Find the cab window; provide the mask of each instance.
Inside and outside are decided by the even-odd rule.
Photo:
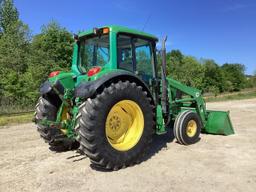
[[[152,41],[145,39],[131,36],[122,34],[121,35],[119,34],[117,38],[117,52],[118,58],[117,60],[118,68],[126,70],[134,73],[140,77],[143,81],[149,84],[150,80],[153,76],[154,70],[153,71],[154,65],[154,57],[152,47]]]
[[[133,72],[134,70],[133,56],[132,49],[132,41],[131,37],[123,35],[119,35],[118,38],[117,46],[118,54],[118,67],[121,69],[127,70]]]
[[[149,41],[141,39],[135,39],[134,45],[135,45],[136,64],[136,69],[137,73],[143,76],[147,80],[151,77],[152,77],[153,72],[152,67],[153,64],[151,46]]]

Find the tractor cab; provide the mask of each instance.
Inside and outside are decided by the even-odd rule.
[[[123,27],[113,26],[108,27],[100,28],[95,28],[91,31],[86,33],[82,33],[75,37],[77,44],[74,48],[78,50],[78,54],[73,61],[74,65],[73,66],[74,71],[83,74],[88,73],[89,70],[96,67],[100,68],[99,72],[102,70],[115,70],[117,69],[127,71],[132,73],[139,77],[144,82],[151,87],[152,79],[156,77],[156,56],[155,51],[156,43],[158,39],[151,35],[146,33],[128,29]]]

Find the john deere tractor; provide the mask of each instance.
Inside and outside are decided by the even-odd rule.
[[[62,147],[68,149],[79,147],[80,151],[90,158],[92,165],[106,169],[115,170],[129,166],[139,162],[151,143],[153,134],[165,134],[168,130],[172,130],[178,143],[185,145],[195,144],[199,139],[201,132],[226,135],[234,133],[228,112],[207,110],[200,90],[185,85],[173,79],[166,76],[166,51],[165,46],[166,38],[162,41],[161,58],[161,64],[157,64],[157,55],[156,44],[158,40],[154,35],[118,26],[108,26],[87,31],[74,36],[74,47],[71,71],[55,71],[50,73],[48,80],[41,85],[40,90],[41,95],[36,106],[35,121],[39,134],[52,147]]]

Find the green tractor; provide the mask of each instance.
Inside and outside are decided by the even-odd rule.
[[[41,96],[35,108],[35,116],[34,120],[41,136],[53,149],[59,147],[69,149],[79,147],[80,151],[90,158],[92,165],[105,169],[116,170],[138,163],[151,143],[153,134],[163,135],[169,130],[173,130],[175,138],[180,144],[187,145],[196,143],[200,138],[200,132],[215,134],[229,135],[234,133],[228,112],[207,110],[200,90],[187,86],[173,79],[166,76],[166,51],[165,47],[166,37],[163,41],[161,50],[162,62],[161,66],[157,67],[157,55],[156,44],[158,40],[155,36],[142,32],[118,26],[109,26],[101,28],[95,28],[74,36],[74,47],[71,71],[67,72],[61,71],[50,72],[48,80],[43,83],[40,88]]]

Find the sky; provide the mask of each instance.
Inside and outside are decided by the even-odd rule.
[[[54,20],[71,32],[76,33],[79,31],[107,25],[120,25],[144,31],[155,35],[161,40],[164,35],[168,35],[167,46],[167,50],[177,49],[181,50],[183,54],[193,56],[199,59],[213,59],[220,65],[227,63],[240,63],[246,65],[246,74],[253,74],[256,70],[256,0],[153,0],[99,0],[95,1],[77,0],[35,0],[31,1],[25,0],[13,0],[20,14],[20,18],[24,23],[28,24],[33,34],[40,33],[41,27]]]

